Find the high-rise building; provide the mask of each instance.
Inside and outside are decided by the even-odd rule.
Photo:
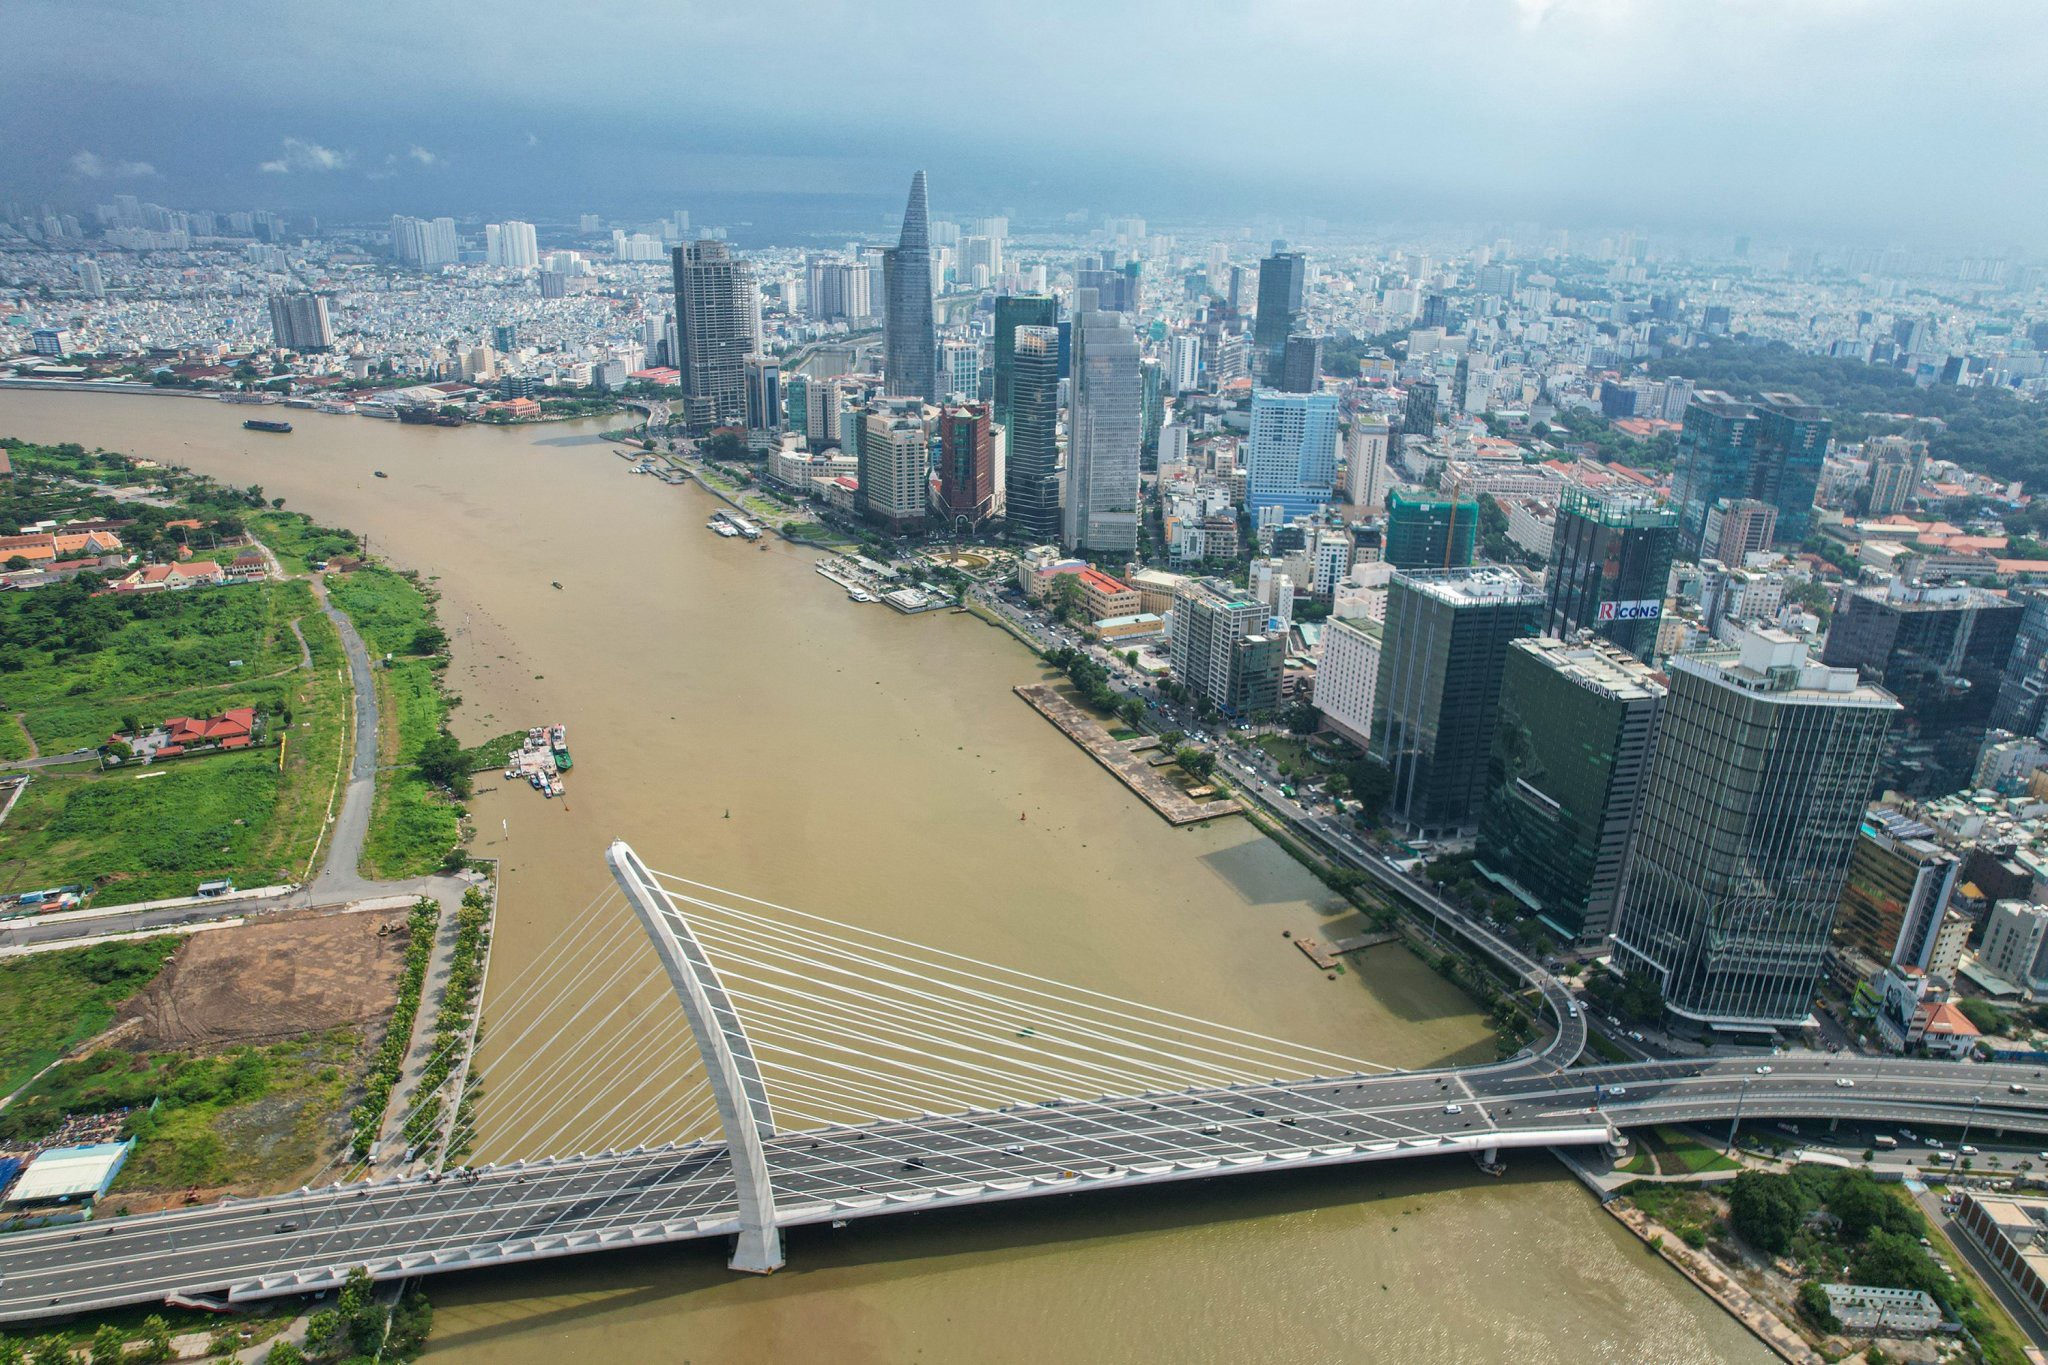
[[[1893,435],[1872,438],[1865,443],[1864,454],[1871,467],[1869,515],[1884,516],[1900,512],[1917,494],[1927,455],[1927,443]]]
[[[1959,860],[1936,840],[1935,830],[1888,806],[1871,806],[1860,823],[1841,895],[1834,931],[1837,940],[1879,962],[1927,971],[1935,950],[1937,936],[1957,881]]]
[[[1645,804],[1613,934],[1616,966],[1657,983],[1669,1016],[1706,1032],[1749,1034],[1799,1026],[1808,1015],[1839,896],[1896,702],[1849,671],[1811,663],[1804,643],[1780,630],[1746,632],[1739,649],[1672,655],[1665,666],[1670,682]]]
[[[2022,605],[2022,614],[1991,716],[1990,725],[2023,737],[2048,738],[2048,592],[2021,589],[2012,595]]]
[[[993,419],[1007,431],[1011,425],[1011,387],[1015,364],[1014,338],[1018,328],[1026,326],[1055,327],[1057,322],[1057,302],[1050,295],[1002,295],[995,299],[992,365],[994,395]]]
[[[1067,470],[1061,544],[1070,551],[1123,555],[1136,551],[1142,432],[1142,384],[1139,347],[1134,330],[1122,313],[1099,310],[1091,290],[1076,290]]]
[[[81,257],[76,261],[74,269],[81,292],[91,298],[102,298],[105,294],[104,276],[98,261],[90,257]]]
[[[898,245],[884,253],[884,391],[891,396],[917,397],[927,402],[937,401],[936,335],[933,305],[933,280],[926,175],[920,170],[913,176]]]
[[[940,442],[937,511],[951,525],[975,529],[993,515],[996,503],[993,420],[988,403],[975,403],[943,409],[939,416]]]
[[[1379,621],[1366,617],[1329,619],[1322,635],[1323,653],[1316,671],[1314,705],[1326,725],[1362,749],[1369,748],[1374,704],[1383,642],[1383,627]]]
[[[270,295],[268,302],[275,343],[281,349],[307,353],[325,352],[333,346],[333,334],[327,300],[324,296],[306,291]]]
[[[1768,552],[1775,539],[1778,511],[1773,504],[1754,498],[1732,499],[1722,498],[1708,510],[1699,556],[1703,559],[1712,559],[1730,567],[1744,568],[1749,554]]]
[[[1205,701],[1231,715],[1250,715],[1277,709],[1285,647],[1284,637],[1266,632],[1270,609],[1266,604],[1239,595],[1231,585],[1212,579],[1185,579],[1175,586],[1171,655],[1173,676]]]
[[[1424,296],[1418,324],[1422,328],[1448,329],[1450,320],[1450,302],[1447,296],[1439,292],[1433,292]]]
[[[746,415],[745,424],[751,439],[758,441],[771,436],[783,427],[782,375],[777,360],[757,354],[746,357],[744,364],[744,377],[746,394]]]
[[[1301,252],[1276,251],[1273,255],[1261,260],[1259,267],[1257,311],[1254,326],[1253,346],[1257,355],[1258,381],[1271,385],[1280,382],[1287,337],[1299,331],[1303,312],[1306,277],[1306,258]]]
[[[519,349],[519,333],[516,324],[505,323],[494,325],[492,331],[492,346],[498,352],[509,355]]]
[[[1248,437],[1245,447],[1246,505],[1256,521],[1261,511],[1272,506],[1282,510],[1283,520],[1318,510],[1330,502],[1334,491],[1336,442],[1338,431],[1338,397],[1330,393],[1287,393],[1263,388],[1254,390]]]
[[[1488,765],[1506,655],[1511,641],[1538,633],[1543,596],[1510,569],[1487,567],[1397,572],[1390,582],[1372,731],[1373,749],[1394,774],[1388,817],[1422,838],[1444,837],[1473,827],[1486,792]]]
[[[1140,363],[1141,423],[1141,469],[1148,471],[1156,470],[1160,435],[1165,417],[1166,384],[1164,367],[1158,359],[1146,356]]]
[[[1473,564],[1479,518],[1479,505],[1475,499],[1454,495],[1440,495],[1396,489],[1388,497],[1382,558],[1401,569],[1455,569]]]
[[[724,425],[743,426],[747,419],[746,359],[760,352],[759,297],[750,263],[733,256],[725,242],[703,240],[674,248],[672,257],[681,380],[685,421],[695,429]]]
[[[1648,664],[1605,640],[1534,638],[1511,641],[1506,658],[1477,849],[1488,872],[1510,879],[1541,906],[1540,916],[1558,936],[1582,949],[1600,946],[1612,925],[1631,841],[1638,820],[1666,688]]]
[[[1198,333],[1176,333],[1171,338],[1169,350],[1169,367],[1172,392],[1176,395],[1194,391],[1200,387],[1202,339]]]
[[[1827,666],[1857,668],[1865,680],[1885,688],[1904,710],[1880,771],[1887,785],[1915,796],[1944,795],[1967,784],[2011,657],[2026,604],[1969,585],[1923,586],[1896,579],[1886,585],[1853,588],[1842,593],[1821,655]]]
[[[1799,545],[1810,534],[1815,493],[1829,443],[1832,425],[1824,408],[1806,403],[1790,393],[1766,392],[1757,404],[1760,422],[1757,445],[1757,472],[1749,495],[1774,504],[1778,508],[1777,535],[1780,543]]]
[[[1293,333],[1287,338],[1284,344],[1277,387],[1284,392],[1297,393],[1312,393],[1320,388],[1322,341],[1320,337],[1303,333]]]
[[[981,347],[978,341],[965,338],[948,338],[940,343],[938,359],[940,374],[939,384],[947,400],[959,399],[971,402],[980,399],[981,365]]]
[[[1438,386],[1434,381],[1418,380],[1407,385],[1402,416],[1402,434],[1428,438],[1434,437],[1438,394]]]
[[[1565,488],[1553,528],[1545,633],[1562,640],[1587,629],[1647,662],[1653,656],[1670,570],[1678,540],[1678,514],[1648,496],[1624,493],[1601,496],[1572,485]]]
[[[1696,554],[1703,542],[1709,509],[1723,499],[1733,501],[1750,497],[1752,467],[1755,461],[1758,423],[1751,407],[1718,390],[1695,390],[1683,416],[1676,469],[1673,478],[1673,497],[1679,508],[1686,537],[1685,554]]]
[[[1688,554],[1704,543],[1709,512],[1720,500],[1754,499],[1770,503],[1777,511],[1775,534],[1779,543],[1799,544],[1811,530],[1812,504],[1832,425],[1824,410],[1783,392],[1765,393],[1755,407],[1715,390],[1694,391],[1684,413],[1673,492],[1684,520]]]
[[[1006,424],[1005,517],[1009,535],[1035,545],[1058,540],[1063,530],[1058,452],[1060,334],[1054,326],[1022,325],[1013,328],[1008,391],[1010,421]],[[999,389],[1004,371],[998,370]]]
[[[878,397],[863,417],[857,451],[858,485],[855,504],[864,517],[898,535],[923,526],[929,501],[930,432],[924,402],[918,398]]]
[[[459,257],[459,241],[453,219],[448,217],[425,220],[398,215],[391,219],[391,234],[394,255],[399,262],[426,268],[455,263]]]
[[[822,321],[841,320],[856,323],[873,315],[871,269],[865,262],[842,260],[824,257],[813,257],[806,261],[806,312],[811,318]]]
[[[1386,464],[1390,433],[1389,424],[1385,418],[1374,414],[1358,414],[1353,418],[1346,436],[1345,502],[1359,513],[1367,514],[1379,511],[1385,501],[1388,475]]]
[[[535,226],[530,223],[514,220],[503,223],[486,225],[486,264],[514,268],[530,268],[538,265],[539,259]]]
[[[1998,977],[2036,996],[2048,992],[2048,908],[2015,898],[1997,901],[1985,920],[1984,937],[1977,956],[1981,966]]]

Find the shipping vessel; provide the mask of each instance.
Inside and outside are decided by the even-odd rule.
[[[246,430],[276,433],[289,433],[294,429],[289,421],[254,419],[247,419],[242,425]]]

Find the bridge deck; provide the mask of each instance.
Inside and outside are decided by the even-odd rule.
[[[1973,1108],[1979,1127],[2048,1134],[2048,1096],[2012,1092],[2037,1073],[2020,1067],[1833,1060],[1775,1059],[1771,1075],[1758,1075],[1749,1060],[1658,1062],[1563,1071],[1541,1059],[1455,1072],[1397,1074],[1103,1100],[1081,1100],[779,1135],[767,1145],[782,1225],[1245,1172],[1525,1146],[1600,1142],[1613,1125],[1728,1120],[1739,1101],[1744,1116],[1957,1123]],[[380,1279],[733,1233],[737,1227],[731,1171],[723,1144],[708,1143],[326,1189],[7,1237],[0,1281],[0,1321],[15,1321],[201,1291],[251,1298],[300,1293],[334,1283],[348,1268],[364,1264]]]

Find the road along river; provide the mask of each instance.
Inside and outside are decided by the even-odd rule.
[[[82,443],[188,465],[369,535],[374,552],[434,579],[453,644],[458,736],[469,742],[544,720],[566,722],[576,760],[566,801],[546,802],[524,787],[480,791],[477,853],[501,858],[505,874],[491,988],[538,973],[607,884],[602,849],[621,836],[663,870],[1116,995],[1402,1067],[1490,1056],[1491,1042],[1471,1003],[1400,948],[1375,949],[1330,983],[1280,937],[1327,924],[1334,898],[1240,819],[1174,831],[1009,691],[1041,673],[1010,638],[965,615],[909,616],[851,603],[794,548],[718,538],[703,528],[712,499],[632,474],[588,424],[446,430],[295,411],[289,437],[244,432],[235,406],[144,396],[0,392],[0,435]],[[1663,1361],[1764,1360],[1762,1348],[1615,1224],[1542,1156],[1522,1156],[1495,1182],[1456,1162],[1195,1185],[809,1230],[790,1239],[790,1269],[766,1280],[730,1276],[718,1250],[688,1247],[517,1269],[436,1284],[435,1359],[466,1365],[556,1365],[564,1359],[1285,1361],[1570,1359]],[[481,1115],[483,1157],[598,1140],[595,1124],[648,1077],[564,1065],[546,1124],[515,1096],[490,1092]],[[480,1060],[486,1080],[542,1067],[508,1027],[488,1038]],[[659,971],[652,954],[618,938],[622,981],[592,994],[602,1003]],[[671,1030],[675,1017],[657,1011],[640,1027]]]

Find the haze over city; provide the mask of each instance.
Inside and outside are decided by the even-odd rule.
[[[276,6],[258,15],[222,8],[16,0],[0,18],[16,63],[0,138],[0,177],[20,191],[76,200],[116,180],[180,202],[245,201],[331,213],[648,211],[672,196],[854,196],[854,211],[880,214],[911,167],[930,167],[945,207],[1038,219],[1088,209],[1187,220],[1315,215],[1367,226],[1452,221],[1827,236],[1875,243],[1954,233],[1981,247],[2039,243],[2048,194],[2030,145],[2048,112],[2048,27],[2024,0],[1952,8],[1883,0],[1662,4],[1623,0],[1433,0],[1413,3],[1099,4],[1061,0],[1019,11],[886,0],[851,11],[832,2],[777,5],[773,24],[746,6],[514,3],[492,6],[487,23],[421,22],[415,5]]]

